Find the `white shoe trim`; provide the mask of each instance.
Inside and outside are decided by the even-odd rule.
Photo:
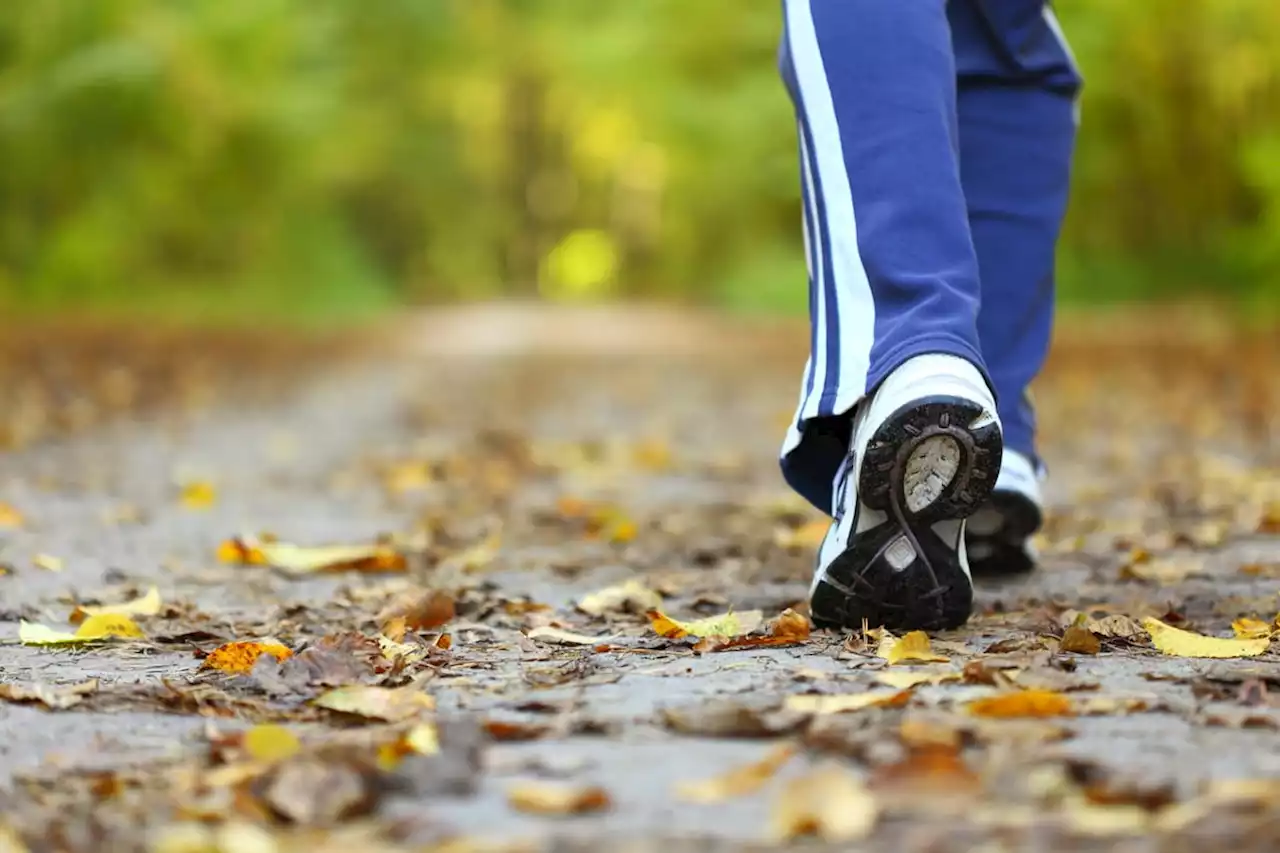
[[[1015,492],[1027,498],[1038,508],[1043,509],[1043,501],[1040,476],[1032,460],[1024,454],[1006,448],[1003,456],[1001,469],[995,487],[997,491]]]

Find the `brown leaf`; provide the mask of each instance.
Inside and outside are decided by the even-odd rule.
[[[217,670],[229,674],[249,675],[261,655],[269,655],[278,661],[283,661],[294,653],[284,646],[276,643],[248,642],[231,642],[223,645],[211,651],[201,664],[202,668]]]
[[[696,782],[681,782],[676,785],[676,794],[687,801],[703,804],[711,804],[751,794],[761,789],[796,752],[795,744],[782,744],[769,752],[759,761],[739,767],[724,774]]]
[[[518,811],[547,816],[567,816],[606,811],[613,806],[608,792],[597,786],[574,786],[558,784],[528,782],[515,785],[508,790],[508,803]]]
[[[1010,717],[1036,717],[1036,718],[1073,715],[1073,708],[1071,700],[1063,694],[1046,690],[1022,690],[976,700],[969,703],[967,707],[970,713],[978,716],[1003,718]]]
[[[484,721],[483,728],[491,738],[499,742],[520,742],[536,740],[546,736],[551,731],[551,727],[545,724],[490,719]]]
[[[96,678],[81,683],[65,685],[53,685],[37,683],[25,684],[8,683],[0,685],[0,700],[21,704],[26,703],[38,703],[52,710],[64,710],[80,703],[88,696],[97,692],[100,683]]]
[[[1101,649],[1101,644],[1098,638],[1090,631],[1084,628],[1073,626],[1066,629],[1059,645],[1060,651],[1091,655],[1096,655]]]
[[[809,639],[811,630],[808,618],[788,608],[779,617],[773,624],[767,636],[741,637],[729,639],[718,637],[704,637],[692,648],[698,652],[712,652],[746,648],[777,647],[801,644]]]
[[[869,835],[877,822],[879,811],[875,798],[859,780],[839,765],[827,764],[789,783],[772,808],[770,824],[773,840],[780,842],[811,835],[830,842],[852,841]]]
[[[870,787],[888,795],[891,799],[910,798],[921,795],[935,796],[940,795],[967,797],[978,795],[981,785],[980,777],[966,765],[961,756],[957,744],[937,743],[927,743],[909,747],[907,756],[899,762],[878,768],[871,778]]]
[[[660,716],[666,727],[681,734],[710,737],[751,738],[772,737],[794,731],[806,720],[807,714],[782,709],[764,702],[749,704],[726,699],[713,699],[697,705],[661,709]]]
[[[280,818],[300,826],[327,826],[373,813],[378,799],[377,771],[374,766],[352,761],[335,761],[316,758],[287,761],[265,775],[255,787],[262,801]]]
[[[409,631],[431,631],[446,625],[455,618],[455,602],[453,596],[441,590],[415,589],[401,594],[381,610],[375,620],[383,627],[383,633],[390,637],[386,629],[386,623],[402,619],[404,628]],[[400,638],[391,637],[398,641],[403,638],[403,633]]]

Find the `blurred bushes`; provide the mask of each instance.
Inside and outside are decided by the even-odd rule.
[[[538,292],[557,298],[643,294],[710,298],[751,307],[804,307],[792,120],[775,68],[778,3],[670,0],[601,4],[519,0],[181,0],[43,0],[16,4],[0,17],[0,300],[16,305],[175,308],[232,315],[268,310],[349,315],[402,297],[431,298]],[[1159,4],[1061,0],[1058,9],[1088,79],[1073,212],[1063,245],[1064,291],[1087,300],[1201,291],[1253,299],[1280,297],[1280,6],[1259,0],[1178,0],[1176,15]]]

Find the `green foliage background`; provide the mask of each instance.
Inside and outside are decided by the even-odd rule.
[[[790,108],[776,76],[777,2],[639,0],[629,3],[501,0],[42,0],[10,4],[0,19],[0,301],[11,308],[61,309],[68,305],[234,319],[271,313],[348,318],[402,300],[541,293],[554,298],[647,295],[711,300],[752,309],[803,310],[803,271]],[[1179,0],[1175,3],[1060,0],[1058,10],[1087,78],[1073,205],[1061,252],[1063,297],[1080,303],[1206,293],[1252,307],[1280,301],[1280,3],[1264,0]]]

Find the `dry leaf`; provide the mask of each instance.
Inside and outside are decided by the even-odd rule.
[[[662,708],[659,713],[665,725],[672,730],[681,734],[708,737],[758,738],[773,737],[793,731],[808,719],[805,714],[774,706],[771,702],[746,703],[727,699],[714,699],[689,706]]]
[[[712,652],[746,648],[775,647],[799,644],[808,640],[811,630],[809,619],[789,608],[775,620],[767,636],[727,638],[715,637],[704,637],[693,647],[696,652]]]
[[[25,523],[25,517],[14,507],[9,503],[0,502],[0,528],[7,528],[12,529],[22,527]]]
[[[724,774],[697,782],[681,782],[676,785],[676,794],[687,801],[703,804],[711,804],[751,794],[762,788],[796,752],[794,744],[783,744],[771,750],[759,761],[739,767]]]
[[[1099,637],[1125,639],[1140,636],[1145,632],[1141,623],[1130,616],[1115,614],[1094,620],[1089,620],[1084,627]]]
[[[267,565],[289,574],[300,575],[331,571],[398,572],[407,570],[407,562],[404,555],[392,547],[380,544],[354,545],[305,546],[273,541],[260,541],[250,536],[226,541],[219,547],[218,556],[222,561],[249,565]]]
[[[1022,690],[976,700],[968,704],[968,711],[977,716],[1001,718],[1022,717],[1033,717],[1037,718],[1072,715],[1073,711],[1072,701],[1063,694],[1048,690]]]
[[[949,662],[949,658],[933,653],[930,647],[929,637],[922,631],[912,631],[899,639],[887,631],[882,631],[876,654],[891,665],[906,662],[935,662],[944,663]]]
[[[1156,649],[1167,655],[1194,658],[1234,658],[1255,656],[1266,652],[1270,644],[1269,638],[1251,639],[1225,639],[1205,636],[1170,626],[1154,618],[1148,617],[1142,621]]]
[[[35,567],[43,570],[57,573],[63,571],[63,561],[56,557],[46,554],[39,554],[34,557],[32,562]]]
[[[415,725],[392,742],[383,744],[378,751],[378,766],[385,771],[394,770],[407,755],[434,755],[440,752],[439,732],[433,723],[424,722]]]
[[[1185,558],[1164,558],[1132,561],[1121,567],[1119,575],[1121,579],[1149,581],[1164,585],[1176,584],[1192,576],[1203,574],[1205,565],[1202,560]]]
[[[51,685],[38,683],[26,684],[18,684],[12,683],[0,684],[0,700],[16,703],[39,703],[52,710],[62,710],[73,707],[98,690],[99,684],[97,678],[77,684],[63,685]]]
[[[1270,638],[1275,630],[1275,625],[1250,617],[1242,617],[1232,622],[1232,628],[1236,638],[1250,640]]]
[[[115,638],[140,638],[144,636],[141,630],[128,616],[108,613],[88,617],[74,633],[60,632],[40,624],[21,621],[19,629],[19,637],[22,644],[35,645],[72,644],[98,641]]]
[[[887,671],[879,673],[875,676],[878,682],[899,690],[907,690],[923,684],[935,685],[947,682],[960,680],[962,673],[951,670],[937,672],[920,669],[911,671]]]
[[[317,706],[347,714],[390,722],[396,722],[408,719],[435,707],[434,697],[424,693],[415,683],[404,687],[394,688],[360,685],[351,685],[330,690],[322,694],[313,701]]]
[[[508,803],[517,810],[528,813],[550,816],[578,815],[608,810],[613,805],[610,796],[604,789],[596,786],[576,786],[535,782],[516,784],[508,790]]]
[[[836,714],[860,710],[871,707],[901,707],[911,699],[911,689],[895,692],[884,691],[837,695],[795,695],[787,697],[785,704],[786,710],[818,715]]]
[[[935,797],[939,795],[966,797],[978,795],[981,783],[979,776],[964,763],[956,743],[933,742],[911,746],[906,756],[899,762],[877,768],[870,783],[871,788],[887,795],[888,800],[909,800],[920,795]]]
[[[763,612],[758,610],[739,612],[731,612],[707,618],[685,622],[672,619],[656,608],[646,613],[651,622],[653,630],[661,636],[670,639],[679,639],[689,636],[700,637],[717,637],[732,638],[747,634],[759,627],[763,622]]]
[[[261,762],[275,762],[291,757],[300,751],[301,743],[295,734],[286,727],[274,724],[261,724],[248,729],[242,737],[242,745],[245,751],[253,760]]]
[[[796,528],[781,528],[775,531],[774,542],[778,547],[786,549],[794,549],[813,550],[819,547],[830,529],[831,523],[829,519],[819,518],[810,521]]]
[[[146,616],[157,615],[160,611],[162,604],[159,592],[157,587],[152,586],[146,594],[134,600],[113,605],[90,606],[86,605],[78,606],[69,617],[69,621],[73,624],[80,624],[88,617],[97,615],[112,614],[131,616]]]
[[[259,658],[266,653],[278,661],[282,661],[292,656],[293,652],[286,647],[277,643],[249,642],[230,642],[211,651],[204,659],[200,667],[219,671],[229,674],[248,675],[253,669]]]
[[[431,631],[446,625],[456,617],[454,596],[440,590],[430,590],[414,589],[401,594],[381,610],[375,620],[382,626],[383,633],[391,637],[391,632],[387,630],[388,623],[395,623],[402,628],[399,637],[392,637],[397,641],[403,638],[403,631]]]
[[[198,481],[185,484],[181,487],[179,499],[182,506],[189,509],[206,509],[213,505],[217,499],[216,488],[209,482]]]
[[[638,580],[633,578],[620,585],[610,586],[585,596],[576,606],[579,610],[590,615],[599,617],[611,613],[643,613],[660,608],[662,603],[660,594],[645,586]]]
[[[866,837],[875,826],[879,811],[875,798],[857,778],[838,765],[828,764],[788,784],[772,808],[771,819],[771,835],[778,842],[811,835],[830,842],[849,841]]]
[[[1101,649],[1101,644],[1098,638],[1088,629],[1076,626],[1072,626],[1066,629],[1059,645],[1060,651],[1091,655],[1097,655]]]
[[[562,644],[577,645],[596,645],[607,641],[609,637],[592,637],[549,626],[543,626],[530,631],[527,635],[530,639],[540,639]]]

